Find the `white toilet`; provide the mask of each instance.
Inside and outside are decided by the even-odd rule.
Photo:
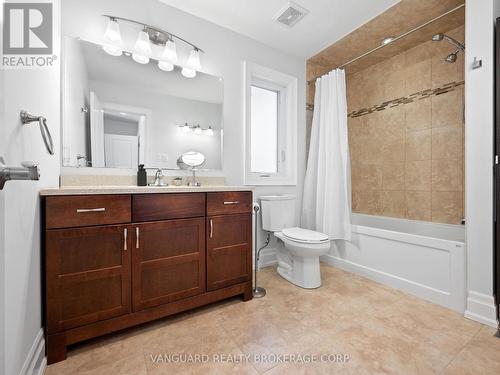
[[[260,196],[261,203],[262,221],[263,230],[274,232],[274,235],[285,244],[286,250],[280,250],[277,255],[278,261],[277,271],[284,278],[290,282],[300,287],[310,289],[321,287],[321,281],[319,257],[329,252],[330,246],[330,241],[327,235],[322,233],[300,228],[295,226],[295,197],[292,195],[269,195],[271,196]]]

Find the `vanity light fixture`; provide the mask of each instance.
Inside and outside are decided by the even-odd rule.
[[[113,56],[120,56],[124,54],[128,56],[132,55],[133,60],[141,64],[148,64],[151,58],[158,60],[158,68],[164,71],[173,71],[176,64],[182,68],[181,72],[184,77],[191,78],[196,77],[197,71],[201,71],[200,52],[204,52],[200,48],[184,39],[164,30],[144,23],[129,19],[110,15],[102,15],[108,18],[108,22],[103,39],[103,49],[109,54]],[[122,46],[123,42],[121,36],[119,22],[124,22],[142,26],[142,29],[139,33],[133,49],[131,52],[124,50]],[[177,52],[177,42],[182,42],[191,48],[188,60],[184,63],[179,63]],[[164,48],[162,52],[158,57],[153,56],[153,49],[151,44]]]
[[[196,71],[198,71],[201,69],[201,65],[199,53],[199,50],[195,47],[190,53],[187,63],[187,65],[183,68],[181,73],[187,78],[194,78],[196,75]]]
[[[119,25],[115,18],[109,18],[104,37],[105,44],[103,45],[103,49],[109,54],[113,56],[122,56],[122,46],[121,48],[122,40]]]
[[[152,51],[150,43],[149,36],[145,29],[139,33],[137,40],[134,47],[134,51],[132,57],[136,62],[141,64],[145,64],[149,63],[150,58]]]

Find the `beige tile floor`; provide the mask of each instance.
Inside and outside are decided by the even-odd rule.
[[[46,375],[71,374],[135,375],[146,374],[287,374],[425,374],[500,374],[500,339],[494,337],[495,330],[464,318],[457,313],[371,281],[329,266],[322,266],[323,285],[320,289],[307,291],[293,286],[278,276],[273,268],[260,271],[260,282],[267,290],[267,297],[244,303],[239,299],[233,299],[79,345],[69,351],[67,360],[47,367]],[[176,354],[172,358],[168,363],[167,354]]]

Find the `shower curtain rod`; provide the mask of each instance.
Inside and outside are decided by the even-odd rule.
[[[466,6],[462,4],[418,26],[396,37],[390,42],[386,44],[382,44],[344,63],[333,69],[340,69],[345,67],[350,64],[355,62],[377,51],[382,48],[392,44],[398,40],[403,38],[419,30],[440,19]],[[323,73],[306,82],[309,84],[316,82],[314,81],[327,73]]]

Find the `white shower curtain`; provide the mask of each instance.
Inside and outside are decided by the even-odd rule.
[[[316,80],[316,85],[313,120],[307,168],[305,180],[302,215],[301,219],[303,227],[322,232],[329,235],[331,239],[344,239],[350,241],[351,237],[351,181],[347,126],[347,109],[345,71],[337,69]]]

